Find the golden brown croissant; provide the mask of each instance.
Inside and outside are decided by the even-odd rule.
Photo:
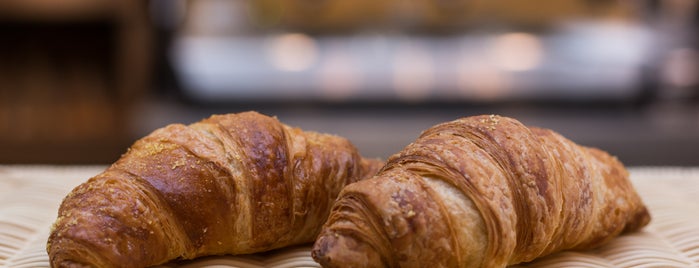
[[[437,125],[424,132],[419,139],[391,157],[385,167],[374,177],[345,187],[334,204],[331,214],[313,248],[312,257],[325,267],[501,267],[528,261],[555,252],[570,249],[588,249],[604,243],[622,232],[637,230],[649,222],[650,216],[628,179],[628,173],[617,159],[600,150],[579,146],[550,130],[526,127],[516,120],[498,116],[480,116],[465,118]]]
[[[64,199],[47,244],[51,264],[55,267],[90,266],[101,267],[141,267],[159,264],[175,259],[189,259],[204,255],[253,253],[311,241],[316,237],[329,212],[332,202],[344,185],[374,174],[381,167],[380,161],[363,159],[346,139],[330,135],[304,131],[284,125],[276,119],[253,112],[236,114],[217,115],[190,125],[173,124],[158,130],[139,140],[116,162],[103,172],[77,187]]]

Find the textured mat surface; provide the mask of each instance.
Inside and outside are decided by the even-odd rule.
[[[637,167],[630,168],[632,180],[651,212],[654,221],[641,232],[619,237],[606,246],[592,251],[559,253],[518,267],[699,267],[699,168],[655,168]],[[45,250],[47,236],[61,200],[72,188],[88,178],[101,172],[104,167],[0,166],[0,267],[48,267],[48,257]],[[184,263],[166,265],[162,267],[319,267],[310,257],[309,247],[297,247],[253,256],[237,256],[207,257]]]

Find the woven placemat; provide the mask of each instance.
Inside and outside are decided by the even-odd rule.
[[[622,236],[596,250],[581,252],[564,252],[540,259],[534,262],[517,266],[518,267],[699,267],[699,168],[654,168],[636,167],[630,168],[632,181],[652,213],[653,221],[643,231]],[[63,197],[75,186],[103,170],[102,166],[79,167],[31,166],[0,166],[0,267],[48,267],[48,257],[44,249],[50,226],[55,219],[58,206]],[[184,263],[163,265],[166,267],[319,267],[310,257],[309,247],[295,247],[264,254],[249,256],[239,256],[207,257]]]

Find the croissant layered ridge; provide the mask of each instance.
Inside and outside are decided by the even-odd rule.
[[[173,124],[157,130],[135,142],[124,155],[102,173],[75,188],[62,202],[47,244],[51,264],[55,267],[146,267],[177,259],[190,259],[206,255],[254,253],[313,241],[326,218],[333,201],[344,186],[374,174],[382,165],[381,161],[362,158],[352,144],[342,137],[301,130],[281,123],[277,119],[253,112],[217,115],[189,125]]]
[[[437,125],[425,131],[417,140],[389,158],[385,167],[375,177],[346,186],[339,196],[325,225],[313,248],[312,257],[325,267],[501,267],[529,261],[561,250],[594,248],[625,232],[638,230],[649,222],[650,215],[628,179],[628,172],[616,158],[601,150],[578,145],[551,130],[526,126],[514,119],[500,116],[488,115],[463,118]]]

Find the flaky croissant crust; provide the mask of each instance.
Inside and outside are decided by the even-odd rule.
[[[253,253],[313,241],[326,218],[332,202],[344,185],[375,173],[382,164],[377,160],[364,160],[346,139],[337,136],[304,131],[280,123],[277,119],[252,112],[236,114],[217,115],[190,125],[173,124],[158,130],[139,140],[116,162],[103,172],[75,188],[62,202],[47,244],[47,248],[52,266],[141,267],[159,264],[174,259],[189,259],[204,255]]]
[[[602,244],[624,231],[635,231],[650,221],[648,212],[628,179],[628,173],[617,159],[600,150],[577,145],[551,130],[526,127],[514,119],[498,116],[475,116],[437,125],[425,131],[417,140],[389,159],[387,165],[375,177],[347,186],[341,193],[312,251],[313,258],[326,267],[500,267],[530,261],[538,257],[568,249],[588,249]]]

